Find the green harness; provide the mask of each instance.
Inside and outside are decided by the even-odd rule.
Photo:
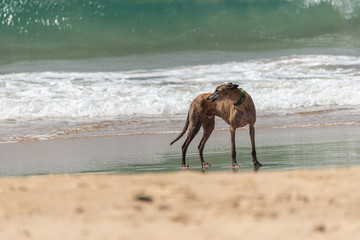
[[[236,102],[232,104],[235,106],[239,106],[240,105],[245,101],[246,97],[245,91],[241,88],[240,87],[241,94],[241,98]]]

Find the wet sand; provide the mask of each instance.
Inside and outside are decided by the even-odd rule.
[[[181,139],[172,146],[168,144],[176,137],[177,133],[171,134],[153,134],[62,139],[4,144],[0,144],[0,176],[21,176],[47,174],[90,173],[152,173],[180,171],[181,162],[181,146],[186,137]],[[256,142],[258,159],[264,165],[259,171],[274,170],[315,169],[322,168],[360,166],[360,124],[348,125],[287,128],[256,128]],[[229,131],[215,131],[205,146],[204,154],[205,160],[211,164],[210,172],[219,171],[231,172],[231,152]],[[251,149],[248,129],[239,129],[236,134],[237,158],[238,162],[242,167],[239,171],[252,171]],[[197,147],[202,135],[201,131],[189,146],[187,157],[188,163],[193,170],[200,171],[200,165]]]
[[[236,174],[228,173],[201,173],[193,171],[160,174],[104,175],[60,175],[38,176],[23,178],[0,178],[0,239],[158,239],[314,239],[358,239],[360,232],[360,167],[337,169],[247,173]]]

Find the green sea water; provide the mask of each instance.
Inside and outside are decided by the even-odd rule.
[[[74,0],[0,0],[0,64],[31,60],[68,59],[79,59],[101,57],[116,57],[137,54],[149,54],[184,51],[228,51],[232,52],[261,51],[295,48],[358,48],[360,44],[360,1],[336,0],[211,0],[112,0],[96,1]]]

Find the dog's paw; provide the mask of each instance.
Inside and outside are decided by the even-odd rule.
[[[262,167],[262,164],[259,162],[255,162],[254,165],[254,167],[258,167],[258,168]]]
[[[188,164],[184,164],[183,166],[182,164],[182,170],[189,170],[189,165]]]
[[[208,169],[211,165],[208,163],[202,163],[202,169]]]
[[[241,167],[236,163],[232,165],[232,168],[237,170],[238,169]]]

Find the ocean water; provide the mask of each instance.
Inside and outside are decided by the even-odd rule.
[[[89,1],[77,0],[0,0],[0,143],[62,138],[166,132],[175,132],[182,129],[189,105],[195,96],[201,93],[213,91],[217,85],[227,82],[237,83],[252,95],[257,109],[259,127],[276,127],[329,124],[351,125],[360,123],[360,1],[340,0],[211,0],[130,0]],[[218,120],[218,129],[227,128],[225,124]]]
[[[131,54],[156,53],[165,53],[179,51],[229,51],[233,52],[273,50],[277,49],[327,47],[357,48],[360,44],[360,1],[356,0],[203,0],[104,0],[100,1],[72,0],[0,0],[0,7],[0,63],[9,63],[26,60],[77,59],[100,57],[117,57]]]

